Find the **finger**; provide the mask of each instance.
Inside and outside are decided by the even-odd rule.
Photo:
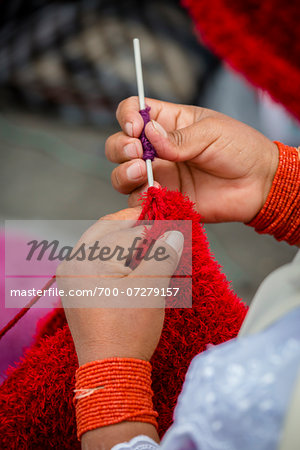
[[[139,104],[139,100],[137,96],[133,96],[124,100],[119,104],[116,112],[116,116],[119,123],[124,132],[129,136],[134,137],[139,137],[142,131],[144,126],[144,122],[139,112],[140,108]],[[178,106],[157,100],[148,98],[146,98],[145,101],[147,106],[151,108],[150,116],[154,119],[158,119],[160,113],[165,109],[171,108],[174,109],[178,108]],[[170,113],[167,118],[170,120]]]
[[[87,230],[83,233],[73,250],[75,251],[84,243],[94,242],[107,234],[131,227],[135,224],[139,217],[141,212],[141,207],[137,206],[136,207],[128,208],[102,217]]]
[[[219,139],[222,133],[222,122],[217,117],[205,117],[205,118],[191,125],[181,129],[177,129],[168,133],[158,122],[152,121],[147,124],[145,131],[148,138],[156,150],[159,157],[167,160],[176,162],[190,160],[194,159],[200,155],[213,143],[218,139]]]
[[[142,195],[146,193],[148,189],[149,186],[147,182],[146,184],[145,184],[138,188],[133,191],[128,198],[128,205],[130,208],[139,207],[141,206],[142,202]],[[161,186],[158,182],[154,181],[153,185],[157,188],[160,188]]]
[[[105,145],[105,154],[108,160],[114,163],[118,163],[119,164],[137,158],[141,158],[143,154],[143,150],[142,145],[139,139],[134,138],[130,138],[123,132],[119,132],[107,138]]]
[[[173,230],[167,232],[160,238],[156,241],[151,251],[152,258],[143,259],[136,269],[131,273],[130,277],[155,278],[161,279],[163,283],[168,285],[169,280],[176,270],[178,264],[182,253],[184,242],[184,237],[182,233],[178,231]]]
[[[121,127],[126,134],[131,137],[139,137],[143,129],[144,123],[139,111],[140,110],[138,97],[130,97],[124,100],[119,104],[116,112],[116,116],[119,123]]]
[[[156,157],[152,164],[154,180],[154,187],[160,188],[161,187],[167,187],[171,190],[175,190],[179,188],[180,184],[178,170],[176,170],[175,163],[157,158]],[[138,187],[129,194],[128,201],[128,207],[134,207],[141,204],[140,197],[143,193],[147,191],[148,187],[148,183],[146,183]]]
[[[141,186],[147,182],[147,176],[146,163],[141,159],[137,159],[127,162],[126,162],[115,168],[112,172],[111,177],[111,181],[114,188],[119,192],[124,194],[128,194],[137,188]]]
[[[149,98],[146,98],[145,101],[147,106],[151,107],[150,114],[150,118],[160,123],[169,131],[179,129],[190,125],[206,117],[220,117],[222,114],[209,109],[187,105],[180,105]],[[143,120],[139,112],[140,109],[138,97],[131,97],[122,101],[117,108],[116,116],[122,129],[128,136],[135,137],[139,137],[142,131],[144,125]]]
[[[142,190],[146,188],[147,180],[147,171],[144,173],[144,165],[143,168],[143,175],[141,179],[133,180],[128,178],[127,169],[128,165],[124,163],[115,168],[111,176],[111,180],[114,188],[119,192],[127,194],[134,194],[134,191],[138,190]],[[157,158],[155,158],[152,164],[153,174],[155,181],[161,186],[166,186],[170,189],[178,189],[180,181],[178,173],[176,169],[175,163]],[[133,203],[129,203],[129,206],[135,206],[135,200]],[[141,160],[142,164],[145,163]]]
[[[149,98],[145,98],[146,105],[150,107],[150,118],[156,120],[160,120],[163,124],[171,129],[175,128],[178,117],[185,123],[192,123],[194,119],[194,107],[182,105],[178,105]],[[143,129],[144,123],[139,111],[140,110],[138,97],[130,97],[122,101],[117,108],[116,115],[118,121],[125,134],[132,137],[139,137]],[[196,108],[200,114],[201,108]]]

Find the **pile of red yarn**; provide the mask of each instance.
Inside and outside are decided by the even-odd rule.
[[[200,216],[194,209],[191,201],[180,193],[162,189],[150,188],[145,198],[141,218],[162,218],[172,220],[192,220],[193,288],[193,308],[167,309],[165,322],[160,342],[152,359],[153,376],[154,405],[158,413],[159,430],[161,437],[172,422],[173,410],[184,381],[185,374],[192,358],[206,348],[207,344],[218,344],[236,336],[245,316],[247,309],[233,291],[210,251],[203,227],[200,222]],[[73,403],[74,376],[78,363],[69,329],[62,309],[56,310],[41,323],[35,343],[9,375],[0,388],[0,449],[79,449],[80,445],[76,437],[75,413]]]

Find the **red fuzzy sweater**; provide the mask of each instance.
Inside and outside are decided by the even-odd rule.
[[[218,344],[236,336],[246,314],[246,307],[234,293],[209,250],[203,227],[200,223],[200,218],[193,208],[191,201],[177,192],[172,192],[162,189],[150,188],[146,197],[141,218],[162,218],[172,220],[192,220],[192,243],[193,265],[192,283],[193,308],[178,309],[167,309],[164,326],[160,342],[152,359],[153,375],[154,405],[159,414],[159,430],[161,436],[171,424],[173,410],[184,381],[185,374],[192,358],[205,349],[208,343]],[[41,326],[35,344],[27,353],[0,388],[0,449],[68,449],[81,448],[76,436],[75,410],[72,402],[75,371],[78,365],[72,340],[62,308],[55,311]]]

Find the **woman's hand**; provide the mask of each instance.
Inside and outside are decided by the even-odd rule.
[[[129,288],[153,288],[166,289],[179,261],[183,246],[183,234],[176,231],[169,231],[156,241],[152,249],[152,255],[158,247],[164,248],[168,258],[162,261],[154,258],[150,260],[143,259],[134,270],[116,255],[108,259],[108,250],[103,252],[106,262],[95,256],[100,255],[100,249],[109,249],[111,254],[118,247],[127,250],[131,247],[135,239],[143,236],[144,226],[133,227],[140,214],[140,208],[131,208],[102,218],[83,234],[74,249],[71,256],[84,247],[88,256],[82,261],[74,260],[62,262],[57,270],[57,283],[59,288],[70,295],[62,298],[63,304],[76,349],[79,365],[92,361],[113,357],[130,357],[149,361],[153,354],[160,338],[164,317],[164,298],[153,295],[146,297],[127,297],[121,294]],[[119,442],[125,442],[140,434],[146,435],[158,442],[159,438],[155,428],[151,423],[125,422],[103,427],[84,433],[82,440],[82,449],[107,450]],[[112,294],[114,287],[119,290],[120,296],[97,296],[100,287],[107,288]],[[93,297],[89,296],[87,292],[98,292]],[[91,255],[90,248],[98,250]],[[71,292],[79,295],[74,297]]]
[[[157,248],[164,248],[168,258],[163,260],[155,258],[142,260],[134,270],[125,264],[125,260],[119,260],[117,252],[111,259],[107,258],[108,251],[104,252],[105,261],[96,258],[101,249],[108,248],[111,254],[118,247],[124,249],[126,254],[136,238],[143,236],[144,225],[133,227],[140,214],[140,208],[131,208],[102,218],[84,233],[74,248],[73,254],[84,245],[86,252],[86,257],[82,262],[75,259],[61,263],[57,270],[57,283],[59,288],[70,295],[62,297],[68,323],[71,331],[79,361],[79,365],[92,361],[112,357],[131,357],[146,360],[150,360],[160,338],[164,317],[164,297],[154,295],[143,297],[121,295],[129,289],[154,288],[166,289],[179,261],[183,246],[183,234],[174,230],[166,233],[157,240],[151,250],[153,256]],[[88,259],[88,249],[94,248],[97,242],[97,251]],[[112,295],[104,295],[104,291],[99,295],[101,287]],[[112,294],[114,288],[118,289],[119,295]],[[89,295],[96,291],[96,295]]]
[[[160,185],[186,193],[196,205],[205,222],[238,221],[248,223],[258,213],[264,204],[270,189],[278,164],[278,150],[275,144],[257,131],[246,125],[220,113],[198,107],[173,104],[146,98],[146,104],[151,107],[150,115],[152,120],[146,127],[146,135],[156,149],[158,156],[153,163],[154,178]],[[117,115],[122,131],[109,137],[106,143],[106,155],[109,160],[120,164],[112,173],[112,185],[121,193],[130,194],[129,206],[137,205],[140,194],[146,187],[147,178],[145,163],[142,159],[142,147],[138,138],[143,128],[143,121],[139,113],[138,97],[130,97],[119,104]]]

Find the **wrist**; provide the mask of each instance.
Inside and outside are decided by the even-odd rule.
[[[156,428],[151,424],[136,422],[122,422],[122,423],[95,429],[84,434],[81,440],[81,445],[83,450],[110,450],[113,446],[123,442],[127,442],[137,436],[148,436],[156,442],[159,443],[159,437]]]
[[[152,354],[149,358],[146,353],[134,348],[134,345],[128,346],[123,342],[123,346],[118,343],[114,344],[109,342],[107,338],[105,343],[97,341],[93,341],[93,343],[81,343],[78,345],[76,345],[76,354],[77,352],[79,366],[82,366],[88,363],[91,363],[95,361],[100,361],[105,359],[114,358],[131,358],[148,362],[150,361]]]

